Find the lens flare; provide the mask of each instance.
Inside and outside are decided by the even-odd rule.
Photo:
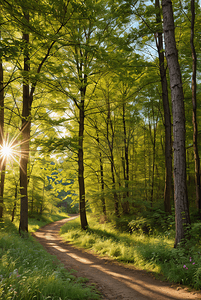
[[[9,136],[8,134],[5,140],[4,138],[1,146],[0,144],[0,170],[6,162],[11,162],[11,165],[14,160],[21,168],[20,162],[20,159],[23,157],[27,157],[28,155],[28,153],[24,153],[26,152],[22,150],[21,146],[26,143],[28,142],[28,140],[24,141],[21,141],[19,137],[20,135],[20,133],[16,134],[18,135],[14,135],[14,136],[10,141]]]
[[[11,147],[8,145],[3,145],[2,147],[1,145],[0,154],[1,156],[6,159],[6,158],[10,158],[8,157],[12,156],[12,147]]]

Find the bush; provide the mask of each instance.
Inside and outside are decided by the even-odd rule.
[[[129,230],[131,233],[135,231],[138,231],[142,233],[150,233],[150,232],[152,229],[150,224],[150,220],[146,219],[142,217],[137,217],[136,219],[131,221],[128,225],[130,230]]]

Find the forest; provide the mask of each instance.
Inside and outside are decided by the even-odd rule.
[[[199,1],[157,0],[146,1],[128,0],[49,0],[43,1],[1,0],[0,27],[0,146],[1,150],[0,217],[8,216],[12,221],[19,217],[19,233],[28,232],[28,216],[53,211],[56,206],[62,210],[77,211],[79,206],[81,228],[85,230],[89,225],[87,214],[92,213],[104,222],[115,218],[117,224],[124,226],[126,222],[130,224],[130,230],[142,226],[147,230],[148,226],[145,221],[147,214],[153,219],[158,217],[166,223],[171,219],[175,226],[175,248],[184,240],[189,238],[191,224],[200,222],[201,210],[200,156],[201,148],[199,122],[201,115],[199,102],[200,96],[200,31],[201,13]]]

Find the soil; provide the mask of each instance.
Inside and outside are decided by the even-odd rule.
[[[181,286],[175,285],[155,279],[153,275],[144,271],[136,269],[132,266],[119,263],[105,257],[100,257],[92,252],[76,248],[68,242],[65,242],[59,235],[60,227],[64,225],[67,222],[77,217],[77,215],[71,215],[70,218],[55,222],[45,226],[37,231],[33,235],[43,246],[49,253],[57,257],[64,265],[69,270],[76,270],[76,277],[85,277],[89,279],[89,284],[95,285],[97,290],[101,293],[103,300],[172,300],[201,299],[201,293],[197,291],[190,291],[186,288],[182,288]]]

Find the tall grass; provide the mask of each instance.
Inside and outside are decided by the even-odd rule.
[[[54,222],[69,217],[67,213],[61,213],[57,212],[59,213],[45,213],[41,214],[35,213],[29,215],[28,228],[29,233],[34,232],[43,226],[52,222]],[[16,216],[16,217],[13,222],[16,227],[19,228],[19,216]]]
[[[101,255],[105,255],[122,262],[132,264],[137,268],[153,272],[156,276],[161,278],[161,275],[165,279],[175,283],[185,284],[197,289],[201,289],[201,249],[200,244],[195,241],[199,239],[199,233],[201,228],[200,224],[195,225],[192,231],[193,236],[188,245],[181,244],[177,249],[173,248],[174,242],[172,231],[158,234],[156,232],[151,235],[144,234],[143,232],[125,233],[115,229],[112,223],[107,223],[101,224],[94,218],[90,217],[89,220],[90,227],[85,231],[81,230],[78,219],[68,222],[61,228],[60,233],[65,239],[80,247],[91,249]]]
[[[0,264],[0,299],[5,300],[11,299],[15,300],[47,300],[45,299],[58,300],[99,299],[99,296],[92,287],[88,287],[83,283],[87,280],[83,278],[78,279],[71,273],[66,270],[59,262],[45,251],[40,244],[35,241],[32,237],[25,238],[21,238],[18,233],[17,228],[10,221],[6,220],[2,225],[0,231],[0,255],[1,259]],[[36,226],[37,221],[32,220],[32,225]]]

